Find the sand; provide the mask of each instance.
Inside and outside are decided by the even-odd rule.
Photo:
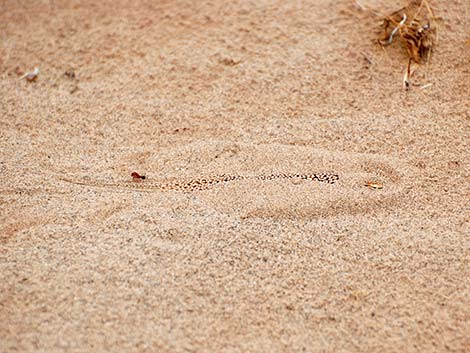
[[[420,85],[405,91],[401,85],[408,54],[397,42],[384,50],[377,44],[380,22],[374,11],[385,13],[398,9],[404,1],[361,0],[364,10],[353,1],[132,1],[1,1],[0,13],[0,352],[465,352],[470,350],[469,142],[470,134],[470,3],[465,0],[433,3],[439,22],[439,41],[429,65],[418,68],[413,81]],[[297,179],[262,180],[251,178],[218,184],[204,191],[184,192],[76,185],[61,181],[61,177],[95,184],[131,182],[132,171],[147,176],[143,182],[173,182],[222,174],[252,176],[279,173],[316,173],[329,171],[339,174],[339,181],[333,185]],[[20,77],[37,67],[41,70],[34,83]],[[366,188],[365,182],[381,183],[383,189]]]

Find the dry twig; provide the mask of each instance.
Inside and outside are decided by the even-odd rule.
[[[20,77],[20,79],[24,79],[24,78],[30,82],[34,81],[36,80],[39,73],[39,68],[36,67],[33,72],[26,73]]]
[[[427,0],[410,0],[407,6],[385,17],[384,21],[383,38],[378,41],[383,47],[391,45],[397,36],[400,42],[404,45],[407,51],[409,59],[403,81],[406,89],[410,87],[412,74],[411,69],[412,61],[418,64],[428,63],[434,46],[437,41],[437,30],[436,19],[430,6]]]
[[[384,46],[392,45],[395,34],[398,34],[400,40],[405,46],[411,59],[417,63],[421,63],[427,61],[435,41],[436,28],[435,23],[435,18],[427,0],[412,0],[407,6],[385,17],[384,22],[384,38],[378,41]]]

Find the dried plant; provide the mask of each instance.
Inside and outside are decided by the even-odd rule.
[[[32,82],[36,80],[38,76],[40,69],[36,67],[33,72],[26,73],[19,78],[21,79],[25,79],[30,82]]]
[[[429,85],[412,84],[411,79],[413,72],[411,68],[413,62],[420,64],[429,62],[433,48],[437,40],[437,23],[431,7],[427,0],[410,0],[408,5],[395,12],[385,17],[383,23],[383,38],[378,41],[384,47],[392,44],[394,39],[398,37],[400,41],[406,49],[409,58],[403,79],[403,84],[406,90],[412,85],[424,87],[429,87]]]
[[[410,59],[417,63],[428,62],[434,45],[437,39],[437,28],[435,18],[430,5],[427,0],[411,0],[407,6],[385,17],[384,22],[383,38],[379,40],[380,44],[384,46],[391,45],[396,37],[403,43],[407,50]]]

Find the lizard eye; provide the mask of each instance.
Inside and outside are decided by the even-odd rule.
[[[134,179],[145,179],[146,177],[137,173],[138,172],[133,172],[132,174],[131,172],[131,177]]]

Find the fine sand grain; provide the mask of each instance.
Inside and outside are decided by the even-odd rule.
[[[466,0],[432,2],[439,27],[439,40],[428,65],[414,66],[413,83],[421,84],[405,90],[402,84],[408,53],[398,42],[383,48],[377,42],[381,32],[379,13],[387,14],[405,5],[405,1],[366,0],[360,1],[28,1],[0,0],[0,352],[470,352],[470,243],[469,239],[470,155],[470,3]],[[215,184],[202,191],[185,192],[106,186],[102,184],[132,185],[132,171],[146,176],[138,185],[174,183],[225,174],[244,177]],[[335,172],[340,178],[334,185],[298,178],[256,178],[273,174],[309,174]],[[33,81],[21,77],[38,67],[40,71]],[[89,185],[70,184],[63,179],[84,182]],[[365,187],[369,181],[380,187]]]

